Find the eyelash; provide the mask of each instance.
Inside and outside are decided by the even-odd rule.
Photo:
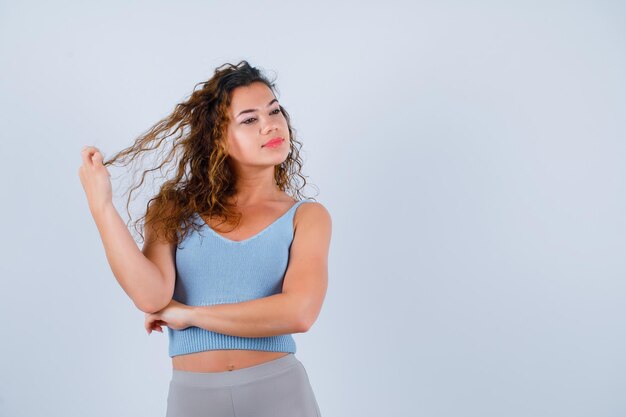
[[[256,118],[250,118],[245,120],[241,123],[246,124],[251,124],[246,122],[250,121]],[[274,111],[278,111],[278,113],[274,113],[274,114],[278,114],[281,113],[281,109],[279,108],[275,109],[271,112],[273,113]]]

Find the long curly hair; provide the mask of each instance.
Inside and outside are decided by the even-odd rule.
[[[196,229],[201,226],[192,220],[194,213],[206,214],[211,218],[219,218],[235,227],[239,224],[241,214],[232,210],[227,203],[228,199],[236,194],[235,183],[235,174],[228,161],[226,134],[230,121],[228,111],[234,89],[240,86],[247,86],[254,82],[262,82],[276,94],[276,86],[258,69],[250,65],[245,59],[235,65],[227,63],[216,68],[212,77],[207,81],[197,83],[188,99],[176,105],[174,111],[137,138],[133,145],[119,152],[103,162],[104,166],[117,165],[126,166],[141,155],[154,150],[163,151],[167,139],[173,137],[170,144],[171,148],[160,165],[143,171],[140,182],[129,190],[126,208],[130,217],[129,206],[132,192],[142,185],[148,173],[158,170],[162,172],[163,167],[173,161],[177,168],[174,177],[164,182],[157,193],[146,204],[145,214],[134,222],[135,228],[144,240],[142,220],[154,233],[155,238],[174,244],[181,242],[191,229]],[[290,151],[285,161],[275,166],[274,177],[279,190],[286,192],[298,201],[302,199],[301,189],[307,184],[306,177],[301,173],[302,165],[300,150],[302,143],[297,140],[287,110],[281,104],[280,109],[287,122],[290,139]]]

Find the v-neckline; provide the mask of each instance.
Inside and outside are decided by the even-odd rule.
[[[247,242],[259,236],[269,229],[280,220],[286,216],[289,212],[301,202],[305,201],[304,200],[296,201],[288,210],[273,221],[267,226],[257,233],[250,237],[239,241],[233,240],[226,237],[222,235],[215,231],[212,227],[208,225],[204,219],[200,214],[196,212],[197,218],[198,216],[203,225],[213,234],[219,238],[227,242],[234,244],[242,244]]]

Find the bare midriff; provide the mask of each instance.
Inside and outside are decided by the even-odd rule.
[[[217,350],[205,351],[182,355],[174,356],[172,359],[173,368],[177,370],[195,372],[219,372],[236,370],[261,364],[288,355],[288,352],[280,352],[249,350],[234,350]]]

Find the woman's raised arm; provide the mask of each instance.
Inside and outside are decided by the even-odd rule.
[[[157,241],[147,232],[143,250],[140,250],[123,220],[112,203],[110,175],[102,162],[102,156],[96,147],[86,147],[81,151],[83,162],[79,169],[79,176],[88,199],[90,210],[99,231],[112,272],[123,289],[139,310],[148,313],[154,313],[168,304],[173,295],[175,274],[173,245]]]

